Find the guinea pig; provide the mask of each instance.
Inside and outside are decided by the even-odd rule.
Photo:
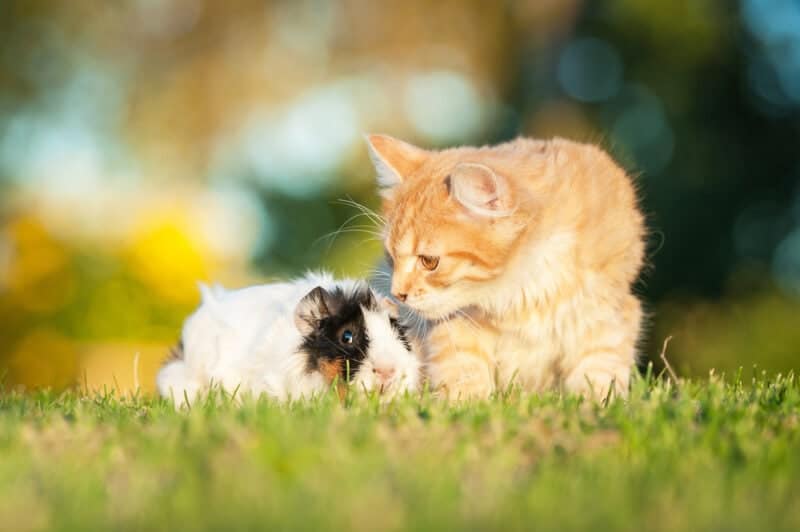
[[[177,405],[194,400],[215,385],[230,393],[265,395],[281,400],[310,396],[328,389],[336,381],[341,394],[346,383],[389,397],[398,393],[416,390],[420,383],[420,361],[413,351],[393,306],[389,301],[376,295],[366,282],[357,280],[335,280],[328,274],[310,274],[294,281],[254,286],[236,290],[201,286],[202,301],[198,309],[184,321],[180,342],[156,377],[159,394],[174,400]]]

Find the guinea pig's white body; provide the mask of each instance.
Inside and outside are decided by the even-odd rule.
[[[299,330],[297,312],[305,298],[317,287],[346,296],[366,287],[362,281],[336,280],[325,274],[310,274],[293,281],[254,286],[236,290],[226,290],[218,286],[211,287],[201,286],[202,302],[198,309],[186,319],[182,330],[180,358],[169,361],[157,374],[157,386],[161,396],[170,397],[178,404],[193,400],[214,384],[231,393],[265,395],[281,400],[310,396],[328,388],[331,383],[323,372],[310,369],[314,354],[303,348],[306,336]],[[393,392],[416,389],[419,384],[420,361],[393,331],[387,310],[362,308],[363,323],[369,335],[369,346],[365,357],[353,379],[353,383],[367,389],[375,388],[384,368],[390,368],[393,376],[390,388]]]

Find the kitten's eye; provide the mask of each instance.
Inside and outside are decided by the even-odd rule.
[[[353,332],[348,329],[347,329],[343,331],[341,338],[341,342],[347,344],[352,344],[353,342],[354,336]]]
[[[435,270],[438,266],[439,262],[439,257],[434,256],[420,255],[419,258],[420,264],[427,270],[431,271]]]

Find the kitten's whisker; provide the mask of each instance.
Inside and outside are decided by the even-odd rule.
[[[467,320],[473,329],[475,331],[479,331],[480,327],[476,321],[470,316],[468,314],[465,310],[461,309],[460,309],[456,311],[456,314],[462,317]]]
[[[320,237],[311,244],[315,245],[322,240],[327,238],[331,238],[326,251],[329,251],[336,238],[341,234],[345,233],[361,231],[372,235],[378,239],[383,239],[383,234],[375,229],[372,225],[347,225],[361,217],[366,217],[371,220],[373,220],[368,213],[360,212],[349,217],[342,223],[338,229]]]
[[[427,336],[428,333],[429,323],[427,319],[420,315],[417,315],[419,323],[417,327],[418,335],[423,338]]]
[[[312,246],[327,238],[332,238],[328,245],[326,252],[330,250],[330,248],[338,235],[343,231],[347,223],[353,219],[349,217],[338,229],[324,235],[323,235],[312,242]]]
[[[427,334],[428,322],[426,318],[420,314],[410,309],[410,314],[413,321],[413,327],[418,337],[423,337]]]
[[[385,225],[387,220],[382,216],[372,209],[354,200],[349,196],[346,198],[337,200],[340,204],[347,205],[356,208],[378,225]]]
[[[392,278],[392,274],[383,271],[377,270],[373,271],[367,271],[368,274],[372,276],[384,279],[390,279]]]
[[[378,241],[382,240],[382,235],[377,234],[372,231],[358,227],[352,227],[345,228],[341,230],[337,231],[337,235],[344,233],[362,233],[370,235],[372,240]]]
[[[336,238],[341,234],[360,233],[370,235],[368,238],[363,239],[360,243],[368,241],[382,241],[382,238],[369,231],[355,228],[343,228],[345,229],[340,229],[316,239],[312,244],[317,244],[318,242],[327,238],[331,238],[326,251],[329,251]]]
[[[347,225],[354,219],[352,218],[345,221],[340,227],[337,231],[349,229],[358,229],[369,232],[373,235],[383,237],[383,234],[379,231],[375,230],[373,226],[361,224],[362,225]]]
[[[471,333],[476,333],[478,330],[476,326],[472,324],[465,320],[464,324]],[[461,315],[456,314],[454,317],[458,318]]]
[[[356,203],[350,203],[344,202],[345,204],[350,205],[356,207],[360,211],[357,216],[364,216],[368,218],[372,223],[375,227],[380,228],[385,227],[386,223],[385,219],[378,217],[376,213]]]

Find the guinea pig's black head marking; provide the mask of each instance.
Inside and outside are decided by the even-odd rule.
[[[369,310],[377,310],[378,306],[373,293],[366,284],[358,284],[349,290],[340,287],[330,290],[319,287],[314,288],[298,303],[295,313],[295,322],[303,337],[300,349],[308,355],[307,368],[308,372],[319,371],[331,382],[336,376],[343,382],[355,375],[367,354],[370,340],[367,332],[362,308]]]
[[[395,317],[390,317],[390,324],[395,333],[397,337],[408,351],[411,353],[412,347],[408,338],[408,329],[405,325],[401,323],[399,319]]]

